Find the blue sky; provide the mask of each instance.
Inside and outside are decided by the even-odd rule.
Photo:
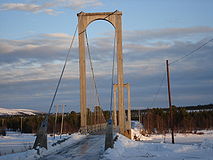
[[[110,12],[115,10],[119,10],[123,12],[122,19],[124,64],[125,82],[129,82],[131,86],[132,102],[132,108],[163,107],[167,107],[167,100],[166,81],[164,81],[157,97],[155,97],[160,85],[163,76],[165,72],[165,60],[173,61],[181,57],[213,38],[213,10],[212,12],[213,1],[209,0],[136,0],[132,1],[124,0],[42,0],[21,0],[23,1],[1,0],[0,5],[0,86],[1,90],[0,95],[0,107],[11,108],[23,108],[34,109],[42,111],[47,111],[52,98],[55,87],[72,37],[77,23],[77,15],[80,11],[89,12]],[[173,100],[173,104],[178,106],[185,105],[193,105],[213,103],[213,87],[212,60],[213,42],[211,42],[194,54],[170,66],[171,68],[171,80]],[[113,39],[114,29],[110,24],[104,21],[98,21],[89,25],[87,30],[93,59],[95,72],[101,100],[104,109],[108,109],[109,105],[110,81],[110,75],[112,60]],[[59,105],[63,103],[67,105],[67,111],[73,110],[79,111],[78,53],[78,41],[76,37],[74,47],[71,54],[71,60],[68,65],[57,97],[55,103]],[[94,105],[93,100],[88,96],[88,105]],[[88,68],[88,83],[90,84],[90,71]],[[88,93],[89,96],[92,88],[88,85]]]

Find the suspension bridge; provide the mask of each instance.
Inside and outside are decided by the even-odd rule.
[[[113,12],[85,13],[81,12],[77,14],[78,18],[78,23],[72,40],[70,46],[56,89],[52,100],[50,106],[49,110],[37,133],[37,136],[34,144],[34,148],[42,147],[47,148],[47,137],[48,117],[54,104],[54,102],[68,59],[70,53],[72,48],[74,39],[78,29],[79,51],[79,65],[80,75],[79,79],[80,83],[80,132],[83,134],[90,134],[92,138],[87,138],[86,142],[79,143],[78,147],[87,143],[94,143],[89,145],[91,146],[96,145],[93,140],[99,141],[103,141],[98,146],[105,143],[105,149],[113,146],[113,132],[117,132],[131,138],[131,114],[130,91],[130,84],[126,83],[124,85],[123,66],[122,43],[122,12],[117,10]],[[108,22],[114,27],[115,31],[113,51],[113,57],[111,77],[111,87],[110,104],[109,108],[110,112],[110,118],[107,122],[104,116],[97,87],[93,65],[92,57],[91,57],[88,39],[87,30],[88,25],[95,21],[99,20],[103,20]],[[86,53],[88,54],[91,73],[93,90],[95,95],[94,99],[95,103],[93,107],[87,108],[88,104],[87,99],[87,86],[86,63]],[[124,89],[127,88],[128,96],[128,111],[127,116],[125,112],[124,99]],[[115,80],[115,64],[117,64],[117,80]],[[71,150],[75,148],[74,146],[70,147]],[[106,135],[104,140],[103,135]],[[93,154],[93,159],[95,159]],[[99,138],[96,136],[99,135]]]

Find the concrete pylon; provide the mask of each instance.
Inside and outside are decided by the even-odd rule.
[[[130,84],[129,83],[125,83],[127,84],[123,84],[125,85],[123,86],[127,88],[127,92],[128,96],[127,95],[128,99],[128,106],[127,121],[127,130],[130,130],[131,132],[131,101],[130,88]]]
[[[127,88],[128,105],[127,120],[125,124],[126,125],[125,128],[125,135],[130,138],[131,134],[131,101],[130,88],[130,84],[128,83],[124,84],[123,83],[123,88]],[[116,104],[117,106],[116,102],[117,96],[116,97],[116,92],[118,88],[118,84],[114,84],[113,86],[114,96],[113,95],[114,99],[113,115],[113,120],[115,127],[117,124],[117,115],[116,111],[117,113]]]
[[[84,33],[88,25],[94,21],[99,20],[103,20],[107,21],[112,24],[115,29],[116,35],[116,43],[117,49],[116,47],[117,55],[117,70],[118,92],[118,98],[119,120],[119,125],[120,133],[124,135],[125,129],[125,116],[124,103],[123,82],[123,65],[122,44],[122,22],[121,20],[122,12],[115,10],[117,11],[111,12],[87,13],[81,12],[77,14],[78,18],[79,50],[79,57],[80,79],[80,101],[81,123],[81,131],[82,131],[86,130],[87,126],[86,108],[87,104],[86,99],[86,74],[85,53],[85,35]]]
[[[43,147],[47,149],[47,134],[48,120],[48,116],[46,116],[44,120],[43,120],[39,129],[37,132],[36,137],[36,139],[34,143],[33,148],[36,149],[38,147]]]

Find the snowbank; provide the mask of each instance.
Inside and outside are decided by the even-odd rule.
[[[148,135],[144,136],[145,134],[144,128],[142,124],[138,121],[131,121],[131,128],[132,126],[131,133],[131,139],[133,140],[142,141],[147,140],[151,140],[150,136],[149,138]],[[141,133],[143,132],[144,134]]]
[[[33,160],[56,151],[62,147],[64,147],[71,144],[75,143],[86,137],[86,135],[82,135],[78,133],[74,133],[74,134],[67,136],[69,135],[62,136],[65,138],[70,137],[64,142],[53,146],[51,145],[57,141],[55,140],[49,141],[48,144],[48,150],[47,150],[43,148],[39,150],[40,155],[37,154],[37,150],[29,150],[25,152],[16,153],[12,154],[5,155],[0,157],[1,160],[10,160],[8,159],[15,160]]]
[[[141,134],[141,130],[135,129],[131,129],[131,139],[134,140],[144,141],[148,140],[152,140],[152,137],[151,139],[148,135],[146,136],[145,136]]]
[[[200,148],[201,147],[203,149],[208,149],[213,151],[213,140],[205,139],[201,144]]]
[[[113,149],[108,149],[104,154],[102,159],[105,160],[117,160],[115,159],[124,160],[136,160],[147,159],[158,160],[185,159],[183,160],[191,159],[195,159],[210,160],[213,156],[213,149],[212,144],[213,144],[211,140],[205,140],[200,144],[202,145],[194,144],[190,144],[192,145],[186,144],[182,144],[160,143],[156,143],[136,141],[131,140],[119,134],[119,137],[117,141],[116,141]],[[205,135],[202,136],[205,137]]]

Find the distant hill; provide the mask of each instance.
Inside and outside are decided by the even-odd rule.
[[[25,109],[14,109],[0,108],[0,116],[4,116],[19,115],[31,115],[42,114],[44,113],[35,110]]]

